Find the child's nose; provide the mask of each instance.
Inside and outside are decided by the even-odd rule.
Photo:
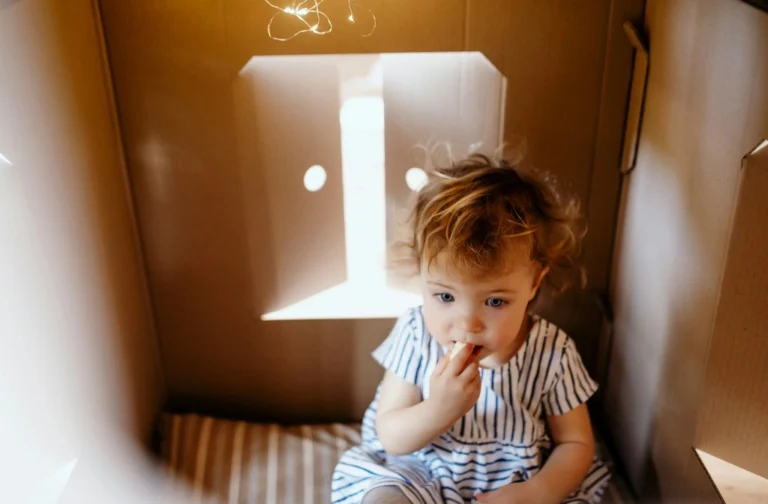
[[[466,333],[480,333],[483,329],[483,325],[481,320],[475,316],[471,315],[463,318],[461,324],[462,330]]]

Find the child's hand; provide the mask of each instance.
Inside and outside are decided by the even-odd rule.
[[[548,504],[549,502],[543,494],[535,486],[530,480],[526,482],[509,484],[497,490],[491,492],[478,494],[474,499],[476,503],[483,504]]]
[[[429,399],[438,415],[445,418],[450,418],[452,423],[462,416],[474,406],[479,397],[481,385],[480,373],[476,357],[473,353],[474,345],[466,345],[452,360],[447,354],[438,362],[430,378],[430,394]]]

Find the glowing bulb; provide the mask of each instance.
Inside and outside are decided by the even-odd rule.
[[[322,189],[327,179],[327,175],[325,169],[319,165],[312,165],[306,172],[304,176],[304,184],[306,189],[311,192],[315,192]]]
[[[298,16],[302,16],[306,15],[309,11],[309,9],[305,8],[303,8],[299,10],[298,9],[297,14]]]
[[[318,28],[318,25],[316,24],[311,27],[311,31],[316,32],[317,32]]]
[[[1,153],[0,154],[0,163],[4,163],[10,165],[12,165],[11,161],[7,158]]]
[[[406,184],[412,191],[416,192],[420,191],[427,182],[427,176],[423,169],[416,167],[408,169],[405,175]]]
[[[286,7],[285,9],[284,7],[284,12],[288,14],[294,14],[296,11],[291,7]]]
[[[348,19],[350,19],[348,20],[354,23],[355,20],[353,15],[351,13]]]

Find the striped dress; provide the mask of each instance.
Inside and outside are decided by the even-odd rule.
[[[561,415],[586,402],[597,391],[597,385],[589,376],[571,339],[562,331],[542,318],[534,317],[532,328],[521,348],[511,360],[500,368],[481,370],[482,387],[477,404],[447,431],[421,450],[406,456],[391,456],[386,453],[376,433],[375,421],[380,391],[380,385],[363,418],[362,443],[345,452],[336,466],[332,481],[332,500],[334,504],[359,504],[365,493],[373,488],[389,485],[398,486],[412,503],[469,503],[477,493],[491,491],[512,483],[529,480],[539,472],[554,447],[546,428],[545,415]],[[447,352],[425,329],[422,307],[409,309],[397,322],[387,339],[373,353],[374,359],[401,378],[419,387],[423,398],[429,397],[429,378],[438,361]],[[563,502],[570,503],[598,503],[610,479],[610,471],[597,456],[580,489]]]

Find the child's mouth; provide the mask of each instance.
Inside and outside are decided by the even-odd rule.
[[[470,344],[461,342],[455,342],[451,350],[450,357],[452,359],[466,346]],[[484,347],[477,345],[473,345],[472,351],[470,355],[473,357],[478,357],[481,353],[483,351]]]

